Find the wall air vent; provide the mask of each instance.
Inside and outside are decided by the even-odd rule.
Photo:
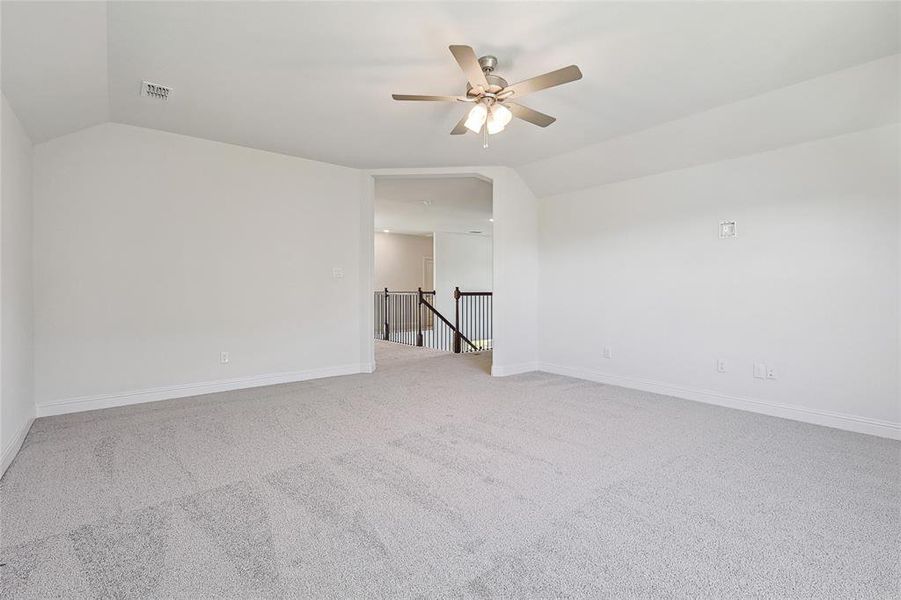
[[[142,81],[140,96],[145,96],[159,100],[167,100],[171,90],[171,88],[158,84],[146,81]]]

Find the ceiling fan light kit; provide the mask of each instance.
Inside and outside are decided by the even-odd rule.
[[[485,104],[479,103],[474,106],[468,113],[464,126],[471,131],[475,133],[479,133],[487,118],[488,110]]]
[[[557,119],[511,101],[527,94],[581,79],[582,73],[575,64],[511,85],[505,79],[493,73],[498,62],[496,57],[488,55],[477,59],[474,50],[469,46],[451,45],[449,49],[466,76],[468,81],[465,96],[443,96],[392,94],[395,101],[454,101],[476,103],[451,131],[451,135],[460,135],[470,131],[483,134],[483,147],[488,147],[488,136],[501,133],[514,116],[543,128],[551,124]]]

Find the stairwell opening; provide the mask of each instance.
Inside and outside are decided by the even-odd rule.
[[[393,343],[426,350],[453,353],[490,353],[493,347],[493,184],[484,177],[463,174],[451,176],[376,176],[373,182],[373,266],[371,310],[372,343]]]

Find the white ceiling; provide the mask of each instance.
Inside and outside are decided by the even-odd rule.
[[[898,3],[837,2],[725,3],[485,3],[181,2],[47,3],[2,2],[2,89],[36,143],[106,120],[160,129],[356,167],[454,166],[484,164],[517,166],[645,129],[898,52]],[[455,104],[393,102],[391,92],[457,94],[464,90],[464,78],[446,48],[450,43],[471,44],[479,54],[493,53],[501,60],[497,71],[513,82],[573,63],[580,65],[585,79],[528,97],[523,103],[559,118],[546,130],[518,121],[492,140],[492,147],[483,151],[476,135],[448,136],[464,108]],[[174,87],[171,100],[159,104],[137,94],[142,78]]]
[[[106,4],[99,2],[3,2],[0,8],[0,86],[34,142],[40,142],[110,120],[107,62],[107,35]]]
[[[901,117],[901,56],[894,55],[860,65],[634,133],[597,143],[521,166],[516,169],[537,196],[546,196],[757,153],[803,142],[898,122]]]
[[[374,220],[376,231],[389,230],[394,233],[407,233],[422,234],[438,232],[470,233],[479,232],[490,236],[492,230],[492,187],[490,183],[474,177],[423,178],[377,178],[375,184]]]

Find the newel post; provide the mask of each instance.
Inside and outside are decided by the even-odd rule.
[[[423,293],[421,287],[419,287],[418,292],[417,299],[418,297],[417,306],[417,331],[416,346],[421,347],[423,346],[422,317],[422,311]]]
[[[459,301],[461,296],[459,287],[455,287],[454,295],[455,303],[455,325],[453,349],[453,353],[461,353],[460,313]]]
[[[384,340],[387,341],[390,339],[390,326],[389,303],[389,292],[387,286],[384,290],[385,298],[385,309],[384,336]]]

